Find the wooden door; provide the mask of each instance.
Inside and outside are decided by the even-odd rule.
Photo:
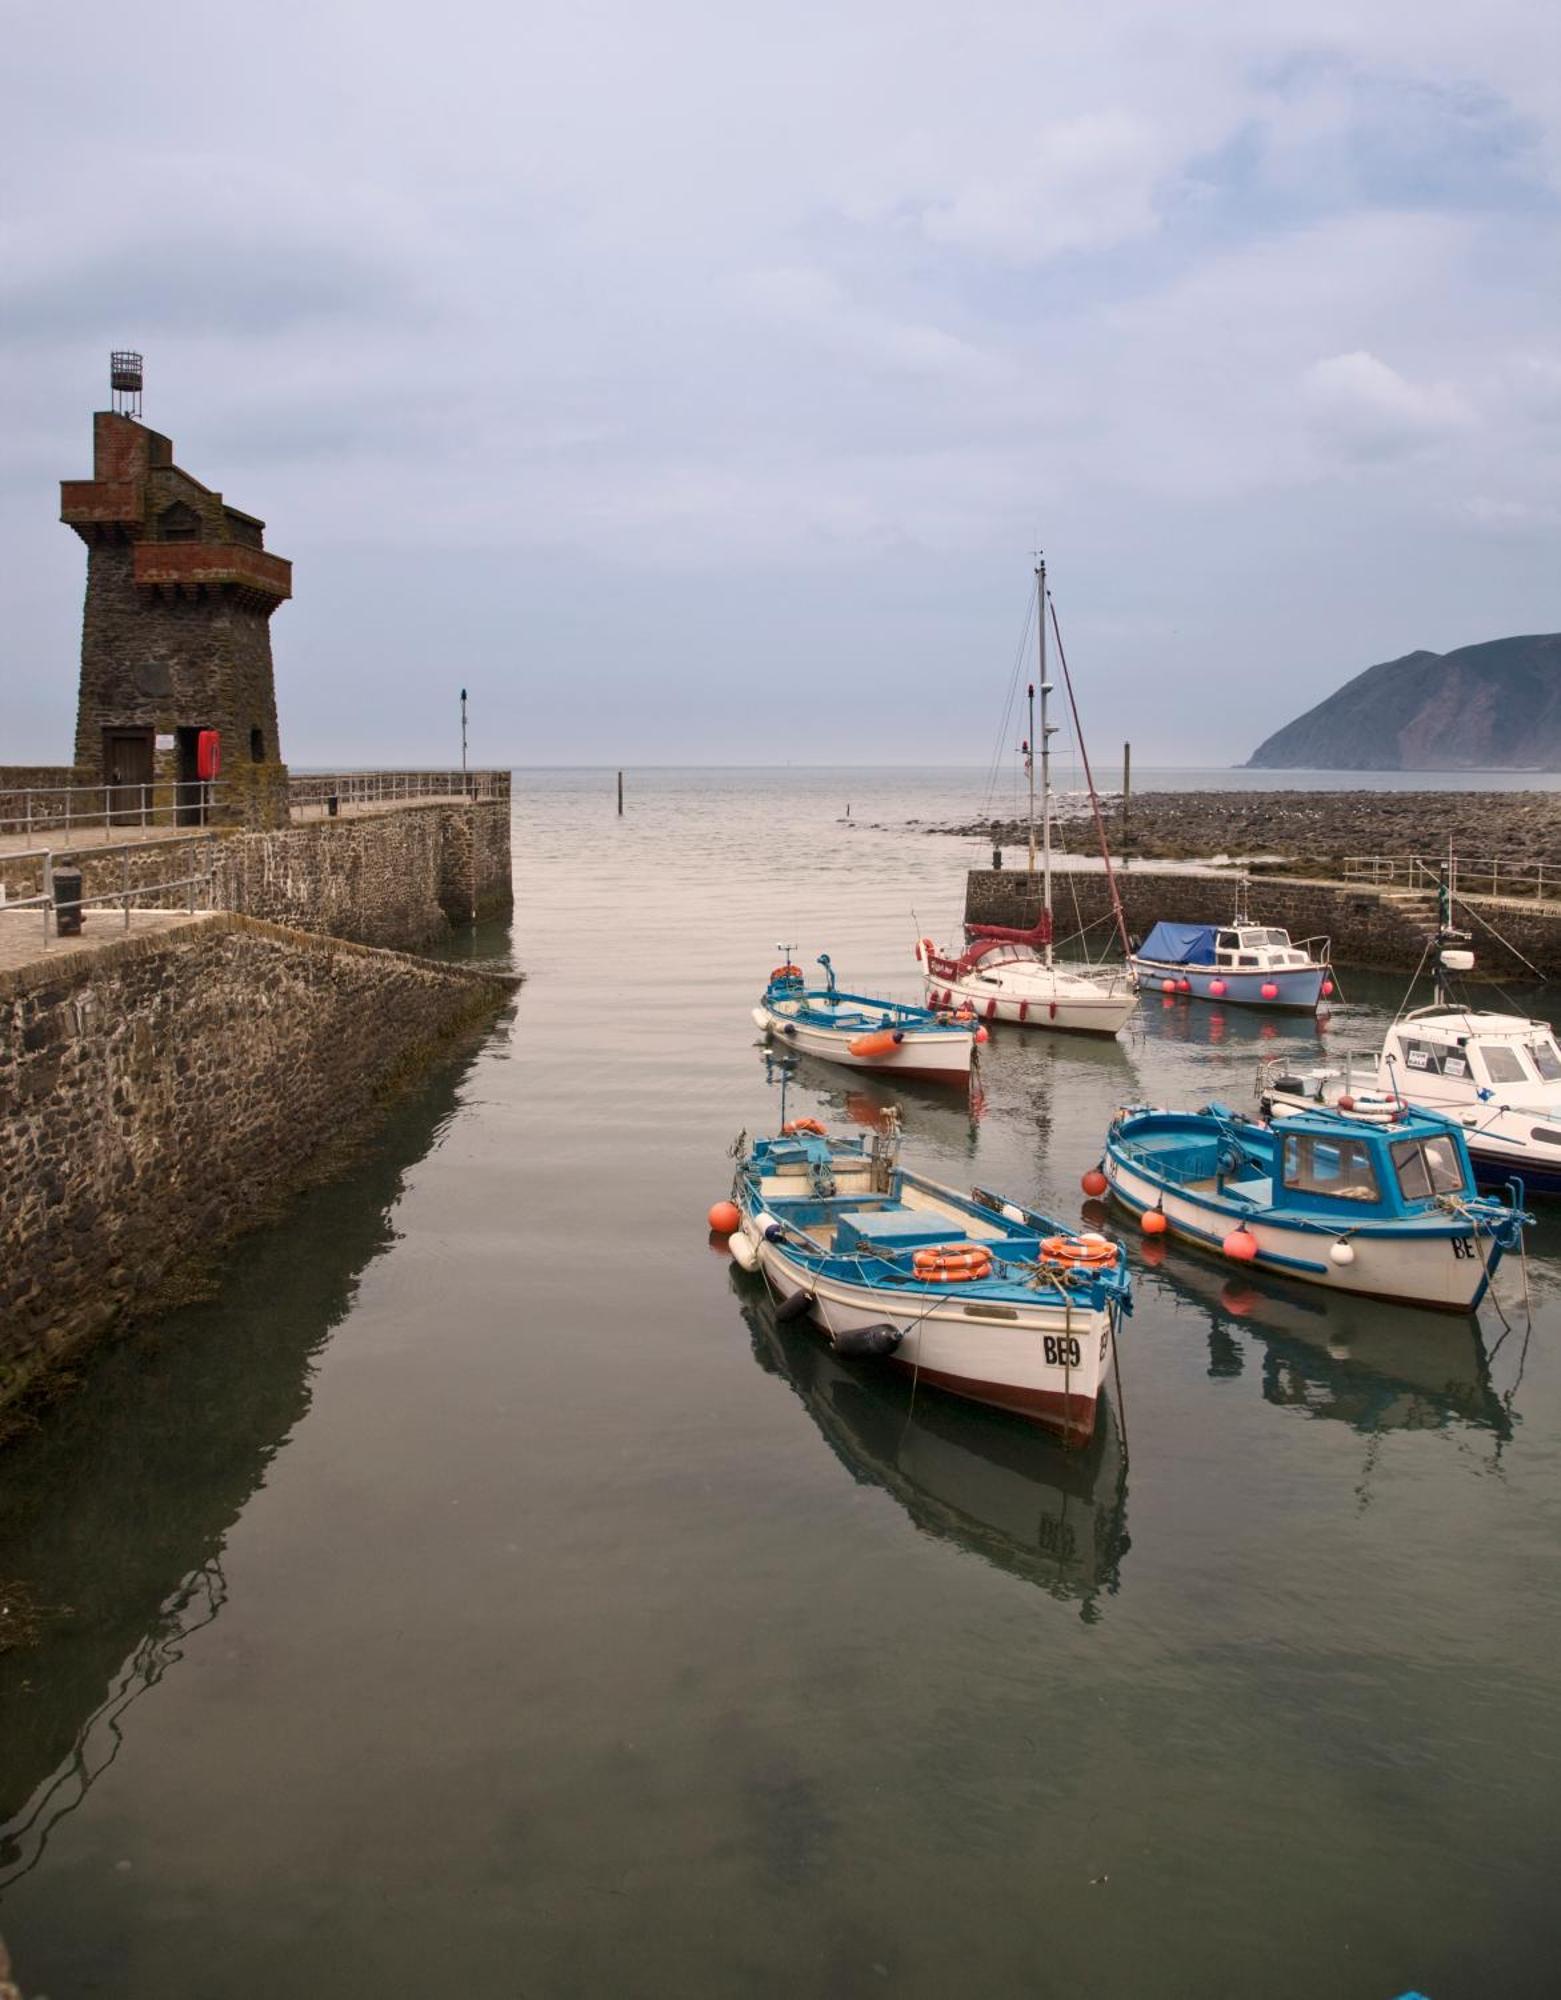
[[[116,823],[139,823],[151,815],[155,738],[151,729],[127,729],[105,731],[105,781],[109,788],[107,802],[110,817]]]

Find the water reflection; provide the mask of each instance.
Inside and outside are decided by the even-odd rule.
[[[1260,1279],[1187,1260],[1160,1262],[1138,1280],[1143,1295],[1159,1294],[1174,1310],[1190,1308],[1206,1321],[1210,1377],[1234,1379],[1255,1359],[1263,1396],[1270,1404],[1344,1422],[1362,1433],[1468,1426],[1505,1441],[1513,1435],[1512,1398],[1521,1364],[1522,1334],[1501,1343],[1507,1391],[1498,1388],[1484,1342],[1474,1323],[1460,1316],[1283,1289]]]
[[[39,1644],[0,1655],[0,1891],[38,1864],[52,1832],[118,1755],[128,1712],[179,1660],[191,1635],[217,1617],[226,1595],[222,1566],[225,1537],[309,1406],[313,1356],[349,1311],[363,1269],[395,1239],[393,1213],[407,1171],[439,1141],[473,1057],[470,1053],[436,1073],[392,1114],[371,1152],[347,1177],[300,1198],[283,1229],[269,1230],[240,1247],[217,1302],[184,1309],[90,1360],[84,1383],[47,1410],[38,1429],[6,1449],[0,1481],[0,1578],[38,1609],[45,1633]]]
[[[766,1047],[759,1053],[768,1086],[778,1092],[784,1062],[788,1089],[788,1116],[806,1108],[825,1114],[826,1122],[878,1129],[886,1109],[898,1110],[902,1131],[911,1137],[934,1141],[954,1152],[973,1156],[978,1129],[986,1109],[986,1095],[978,1076],[972,1077],[967,1101],[948,1086],[842,1068],[823,1059],[787,1050],[782,1054]]]
[[[1022,1421],[947,1397],[914,1390],[901,1376],[839,1359],[817,1332],[804,1325],[780,1324],[764,1287],[734,1271],[732,1281],[759,1366],[789,1383],[835,1455],[858,1481],[878,1486],[893,1496],[922,1532],[951,1542],[1063,1600],[1076,1601],[1087,1623],[1100,1617],[1098,1599],[1119,1589],[1121,1563],[1130,1545],[1126,1526],[1127,1458],[1112,1406],[1103,1398],[1094,1438],[1082,1452],[1065,1452]]]

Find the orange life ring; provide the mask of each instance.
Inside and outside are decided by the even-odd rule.
[[[1101,1268],[1114,1265],[1118,1257],[1118,1244],[1098,1234],[1076,1237],[1054,1237],[1043,1240],[1040,1246],[1040,1262],[1085,1268]]]
[[[947,1247],[929,1247],[917,1250],[913,1255],[913,1274],[923,1282],[952,1283],[967,1282],[987,1277],[991,1273],[992,1253],[983,1245],[965,1244]]]
[[[810,1117],[805,1117],[790,1121],[782,1127],[782,1136],[795,1136],[802,1133],[810,1133],[817,1136],[827,1136],[827,1127],[817,1120]]]
[[[802,969],[794,964],[788,963],[772,969],[770,976],[771,982],[789,979],[801,980],[803,976]]]

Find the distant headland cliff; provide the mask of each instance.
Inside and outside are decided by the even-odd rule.
[[[1331,770],[1561,770],[1561,633],[1507,638],[1468,646],[1442,655],[1423,650],[1368,668],[1320,703],[1266,739],[1249,758],[1246,768],[1301,768]]]

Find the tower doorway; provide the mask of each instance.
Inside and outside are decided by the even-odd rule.
[[[110,820],[116,824],[140,823],[150,816],[153,800],[155,738],[152,729],[106,729],[104,736],[104,777],[108,789],[106,804]]]

